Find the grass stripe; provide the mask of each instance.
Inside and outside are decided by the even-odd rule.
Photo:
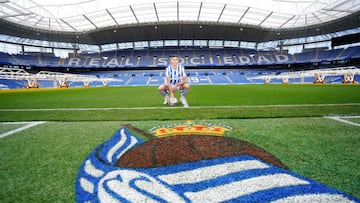
[[[172,107],[168,106],[168,107],[120,107],[98,108],[46,108],[40,109],[42,108],[20,109],[0,109],[0,111],[5,112],[29,111],[93,111],[91,110],[98,111],[119,110],[146,110],[167,109],[179,109],[184,108],[179,106],[177,107],[172,106]],[[249,105],[227,106],[191,106],[188,108],[199,109],[210,109],[219,108],[223,109],[232,108],[265,108],[280,107],[278,108],[285,107],[306,107],[339,106],[360,106],[360,103],[344,103],[340,104],[290,104],[268,105]]]

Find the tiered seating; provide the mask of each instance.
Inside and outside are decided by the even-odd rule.
[[[336,60],[337,56],[344,50],[342,49],[335,49],[333,50],[327,50],[319,51],[317,58],[319,62],[324,61],[331,61]]]
[[[356,47],[358,48],[354,50],[350,56],[352,58],[360,58],[360,47]]]
[[[153,57],[141,57],[139,65],[147,67],[155,67],[156,65],[156,59],[155,61]]]
[[[297,64],[309,63],[357,58],[360,58],[360,46],[358,47],[351,47],[346,49],[324,50],[313,50],[301,53],[297,53],[293,55],[289,54],[279,54],[274,51],[258,51],[250,49],[229,48],[221,49],[209,49],[201,48],[179,49],[172,48],[158,49],[130,50],[125,50],[109,51],[101,53],[82,53],[77,56],[68,57],[64,59],[50,55],[44,55],[40,54],[36,55],[31,54],[27,55],[18,54],[10,55],[4,53],[0,53],[0,65],[15,65],[39,67],[65,67],[88,68],[131,68],[164,67],[169,64],[169,56],[175,54],[179,56],[180,63],[188,67],[201,67],[205,66],[209,67],[244,66],[260,65]]]
[[[227,84],[231,83],[231,81],[227,79],[225,75],[221,75],[217,74],[215,75],[214,75],[210,77],[211,83],[218,84]]]
[[[10,55],[6,53],[0,52],[0,63],[4,65],[8,65],[9,63]]]
[[[165,55],[164,50],[152,49],[150,50],[149,51],[149,56],[155,57],[154,56],[158,58],[165,57],[169,57]]]
[[[36,66],[37,63],[38,65],[38,61],[36,56],[28,55],[24,55],[19,54],[15,55],[11,55],[11,57],[9,59],[10,64],[17,65],[32,66]]]
[[[295,59],[295,61],[298,63],[310,63],[315,62],[315,60],[316,52],[314,51],[310,51],[312,52],[295,53],[294,55]]]
[[[229,78],[233,84],[249,84],[250,82],[247,78],[242,75],[236,74],[238,75],[228,75]]]
[[[179,50],[178,56],[183,58],[188,57],[196,57],[196,55],[194,55],[194,51],[192,50]]]
[[[240,50],[243,56],[244,55],[248,55],[257,54],[257,51],[254,49],[240,49]]]
[[[350,47],[344,50],[344,51],[336,58],[340,60],[354,58],[354,56],[357,56],[360,52],[360,47],[358,46],[356,47]]]
[[[163,76],[157,75],[159,76],[155,76],[151,77],[150,81],[149,81],[148,85],[152,86],[157,85],[157,86],[164,83],[164,76]]]
[[[148,80],[149,80],[149,77],[147,76],[134,76],[136,77],[132,77],[127,83],[127,85],[132,86],[144,86],[146,85]]]

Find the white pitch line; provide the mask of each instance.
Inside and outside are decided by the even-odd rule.
[[[329,117],[324,117],[327,118],[332,119],[340,122],[356,126],[360,127],[360,124],[358,123],[353,122],[343,119],[344,118],[360,118],[360,116],[343,116],[345,117],[339,116],[331,116]]]
[[[335,117],[346,118],[344,119],[349,118],[360,118],[360,116],[337,116]]]
[[[37,125],[45,123],[44,121],[41,121],[37,122],[6,122],[1,124],[28,124],[24,126],[16,129],[14,130],[9,131],[5,133],[0,134],[0,139],[2,138],[10,135],[27,129]]]
[[[172,106],[166,106],[164,107],[113,107],[105,108],[107,107],[101,108],[102,107],[96,108],[55,108],[33,109],[35,108],[29,109],[0,109],[0,112],[16,112],[37,111],[97,111],[102,110],[100,111],[117,110],[140,110],[173,109],[181,109],[184,107],[180,106],[176,106],[178,107]],[[224,109],[229,108],[229,109],[234,108],[267,108],[278,107],[282,108],[293,107],[315,107],[338,106],[360,106],[360,103],[343,103],[339,104],[294,104],[272,105],[250,105],[228,106],[191,106],[188,108],[193,109],[211,109],[220,108]]]

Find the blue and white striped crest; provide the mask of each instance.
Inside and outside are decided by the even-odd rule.
[[[248,155],[234,156],[183,163],[163,167],[147,168],[127,168],[115,166],[116,161],[127,151],[143,143],[140,139],[128,132],[125,128],[120,128],[111,139],[94,149],[81,165],[76,180],[76,196],[77,202],[200,202],[274,202],[278,203],[289,202],[360,202],[360,200],[310,179],[280,168]]]

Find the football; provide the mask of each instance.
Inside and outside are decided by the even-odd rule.
[[[169,105],[176,105],[178,102],[177,98],[175,97],[171,97],[169,100]]]

